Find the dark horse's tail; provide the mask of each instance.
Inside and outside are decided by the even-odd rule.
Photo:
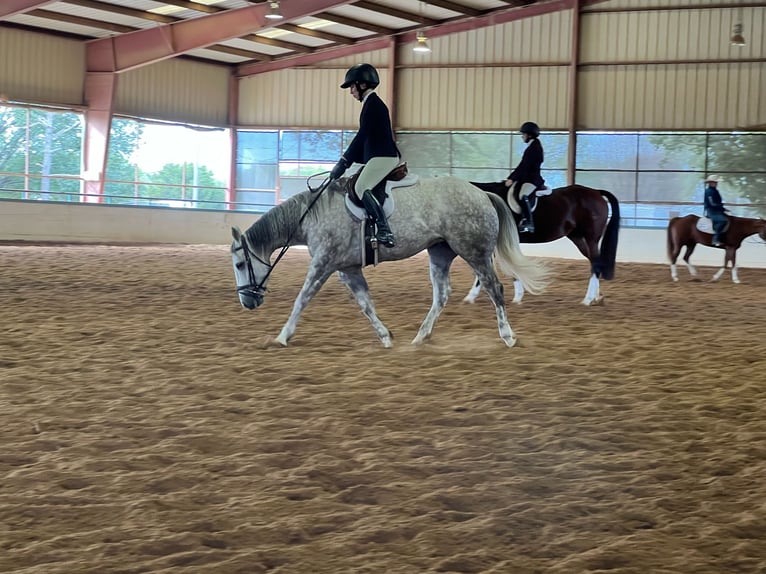
[[[605,230],[600,247],[600,269],[602,278],[606,280],[610,280],[614,278],[620,221],[620,212],[619,203],[616,197],[608,191],[604,190],[599,190],[600,194],[608,201],[611,209],[611,216]]]

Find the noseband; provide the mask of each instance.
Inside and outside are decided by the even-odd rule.
[[[253,298],[258,306],[262,305],[266,292],[265,283],[273,270],[274,266],[265,261],[250,249],[247,243],[246,235],[242,235],[240,247],[235,248],[234,251],[242,250],[247,268],[249,284],[237,287],[238,294]],[[264,278],[259,282],[256,280],[252,262],[253,259],[268,267],[268,271]]]

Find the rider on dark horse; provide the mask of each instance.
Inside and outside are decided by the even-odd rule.
[[[719,247],[723,245],[721,237],[727,224],[728,219],[726,214],[726,210],[720,194],[717,188],[718,182],[718,176],[714,175],[709,175],[705,181],[706,187],[704,195],[704,215],[711,219],[714,232],[712,242],[712,246]]]
[[[364,164],[356,182],[354,191],[362,202],[368,214],[377,224],[377,241],[387,247],[394,247],[394,237],[389,226],[383,209],[372,193],[374,187],[399,165],[401,155],[395,143],[389,111],[386,105],[374,91],[380,82],[377,70],[371,64],[361,63],[350,68],[347,72],[341,89],[349,88],[353,97],[362,103],[359,130],[331,172],[331,179],[338,179],[352,163]]]
[[[519,130],[523,140],[527,145],[520,163],[509,175],[505,182],[511,193],[515,193],[518,198],[522,211],[522,219],[519,225],[520,232],[534,233],[534,224],[531,203],[533,194],[536,190],[544,188],[545,182],[541,175],[541,166],[544,160],[544,154],[542,145],[539,140],[540,130],[536,123],[528,121],[523,123]]]

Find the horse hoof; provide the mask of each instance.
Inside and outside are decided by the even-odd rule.
[[[275,343],[283,347],[287,347],[289,345],[288,344],[287,340],[277,337],[274,341],[276,342]]]
[[[393,348],[393,343],[390,338],[384,338],[386,339],[382,339],[381,341],[384,347],[385,348],[390,349],[388,348]]]
[[[510,348],[515,347],[518,341],[516,338],[510,337],[512,338],[503,338],[504,343]]]
[[[472,298],[468,296],[467,296],[463,298],[462,302],[466,303],[471,304],[475,303],[475,299]]]

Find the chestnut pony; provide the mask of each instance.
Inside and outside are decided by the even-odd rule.
[[[667,231],[667,251],[671,269],[671,276],[674,281],[678,281],[676,262],[682,247],[687,247],[683,259],[693,279],[697,279],[697,270],[689,261],[692,254],[697,244],[712,246],[712,232],[701,231],[697,226],[701,218],[696,215],[691,214],[683,217],[675,217],[670,220]],[[736,253],[745,238],[752,235],[758,234],[761,239],[766,242],[766,220],[738,217],[729,215],[728,225],[722,236],[723,244],[720,248],[725,250],[724,263],[713,277],[712,282],[720,279],[729,263],[731,263],[732,282],[740,283],[736,265]]]

